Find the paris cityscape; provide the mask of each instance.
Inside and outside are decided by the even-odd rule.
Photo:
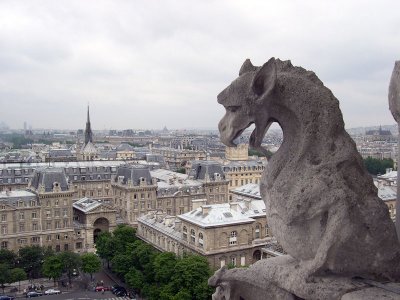
[[[391,100],[400,102],[399,59],[400,43],[386,43],[398,34],[397,2],[387,1],[386,6],[366,5],[360,8],[355,1],[327,4],[316,1],[301,5],[288,0],[276,5],[258,1],[204,1],[129,2],[119,1],[60,1],[53,1],[3,1],[0,5],[0,146],[0,300],[37,297],[62,300],[107,299],[189,300],[222,299],[400,299],[400,248],[390,234],[396,233],[397,175],[399,148],[399,129]],[[354,260],[361,246],[350,247],[339,236],[348,232],[333,227],[342,222],[352,230],[354,245],[375,245],[374,236],[381,236],[380,245],[388,250],[372,249],[364,264]],[[348,190],[340,186],[331,194],[339,177],[352,189],[354,180],[367,192],[376,193],[374,211],[367,210]],[[260,100],[282,97],[264,126],[256,117],[268,115],[266,111],[256,107]],[[344,218],[329,223],[337,211],[330,203],[341,203],[338,195],[345,194],[350,204]],[[300,110],[293,107],[293,115],[281,117],[293,101],[284,97],[289,90],[299,99],[311,83]],[[299,197],[305,202],[292,206],[274,206],[274,192],[291,204]],[[392,260],[393,271],[364,269],[370,264],[385,268],[386,260],[379,261],[381,256]],[[322,144],[342,135],[350,139],[336,139],[321,163]],[[317,244],[315,240],[328,241],[331,231],[339,237],[328,246]],[[326,102],[312,103],[314,94],[333,96]],[[326,135],[317,120],[322,114],[321,124],[336,125]],[[370,22],[362,29],[353,18],[355,14]],[[260,266],[274,267],[277,261],[278,270],[258,274]],[[383,223],[372,225],[364,220],[369,214]],[[342,153],[351,153],[352,157],[329,163]],[[277,180],[293,179],[292,184],[280,188]],[[298,78],[293,88],[286,80],[291,76]],[[321,208],[312,207],[317,193]],[[288,170],[281,166],[282,161],[295,167]],[[297,146],[307,150],[299,155],[294,151]],[[274,277],[288,278],[283,285]],[[376,16],[377,12],[388,17],[384,21]],[[308,112],[314,117],[301,123]],[[297,171],[295,162],[305,165]],[[311,135],[311,146],[306,143]]]

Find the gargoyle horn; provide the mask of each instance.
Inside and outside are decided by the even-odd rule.
[[[253,66],[253,65],[250,60],[251,59],[246,59],[241,68],[240,67],[239,76],[240,76],[245,73],[257,70],[257,67]]]

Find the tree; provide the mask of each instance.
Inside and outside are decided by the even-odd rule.
[[[0,285],[3,291],[3,295],[4,294],[4,290],[5,286],[6,283],[10,283],[12,281],[11,278],[11,274],[9,265],[6,263],[1,263],[0,266]]]
[[[83,272],[91,274],[90,275],[92,281],[93,278],[93,274],[101,269],[101,262],[99,258],[96,254],[92,253],[86,253],[81,256],[82,263],[82,267],[81,268]]]
[[[209,266],[207,259],[201,256],[195,255],[188,255],[179,260],[175,265],[174,274],[171,279],[171,281],[176,292],[183,291],[187,291],[190,295],[192,299],[201,300],[210,298],[212,293],[212,289],[207,285],[208,278],[213,274]]]
[[[119,225],[113,232],[113,239],[114,244],[113,247],[115,248],[115,252],[123,254],[126,253],[127,247],[128,245],[137,241],[136,234],[136,230],[133,228],[129,226],[125,225]]]
[[[56,286],[56,280],[61,277],[64,266],[62,261],[60,255],[54,255],[46,258],[44,261],[42,269],[42,273],[49,278],[52,278],[54,281],[54,286]]]
[[[179,168],[176,170],[177,173],[186,174],[186,169],[183,167]]]
[[[119,275],[123,277],[129,270],[131,266],[131,260],[132,262],[131,255],[127,254],[116,254],[111,261],[112,263],[112,270]]]
[[[274,153],[269,150],[265,150],[267,151],[264,153],[258,150],[253,149],[249,149],[248,151],[248,155],[250,156],[267,157],[269,159],[271,158],[273,154]]]
[[[32,279],[35,278],[39,277],[39,275],[44,257],[43,250],[44,249],[39,246],[29,246],[19,249],[19,267],[23,268],[28,275],[28,277]]]
[[[96,252],[101,258],[106,259],[107,263],[107,267],[109,268],[109,263],[112,258],[113,258],[115,250],[113,246],[114,242],[112,235],[108,232],[103,232],[97,237],[96,242]]]
[[[176,264],[178,260],[175,254],[171,252],[164,252],[157,255],[154,260],[153,265],[155,276],[155,280],[157,284],[161,285],[165,285],[169,283],[171,279],[174,274],[174,269]]]
[[[11,282],[18,282],[19,285],[18,290],[20,290],[20,281],[25,280],[27,279],[27,275],[26,273],[23,269],[19,268],[13,268],[15,269],[11,269],[10,276],[11,274]]]
[[[5,263],[11,265],[9,266],[14,266],[16,261],[17,256],[14,252],[7,249],[1,249],[0,252],[0,263]]]
[[[81,262],[81,257],[77,254],[70,251],[66,251],[59,254],[63,265],[64,266],[64,270],[67,274],[68,279],[70,284],[71,284],[72,280],[72,274],[74,269],[78,269],[81,265],[82,261]]]
[[[140,293],[140,292],[143,288],[144,284],[144,280],[142,272],[133,267],[131,267],[128,272],[125,276],[125,280],[128,285],[136,291]]]
[[[387,168],[393,168],[394,163],[392,159],[385,159],[381,160],[369,157],[368,156],[365,160],[364,158],[364,164],[370,174],[376,175],[379,174],[383,174],[385,173]]]

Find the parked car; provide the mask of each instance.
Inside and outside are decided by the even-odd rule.
[[[95,288],[95,292],[105,291],[109,291],[110,289],[110,287],[102,286],[96,286]]]
[[[32,292],[28,292],[26,295],[26,298],[29,298],[41,296],[44,295],[40,292],[34,291],[30,291]]]
[[[1,295],[0,298],[0,300],[14,300],[15,298],[11,296],[5,295]]]
[[[118,285],[114,285],[112,286],[111,287],[111,292],[114,294],[116,290],[117,290],[122,287]]]
[[[47,290],[43,293],[46,295],[61,294],[61,291],[56,289],[55,289],[52,288]]]
[[[121,287],[122,288],[117,289],[114,294],[119,297],[124,297],[128,295],[128,294],[125,288]]]

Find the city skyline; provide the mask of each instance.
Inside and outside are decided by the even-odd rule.
[[[96,1],[95,7],[92,2],[70,1],[41,1],[40,5],[29,1],[3,1],[0,5],[0,102],[2,109],[0,120],[12,128],[22,128],[25,121],[34,128],[78,129],[84,127],[86,106],[90,103],[92,125],[95,130],[132,128],[162,129],[166,125],[168,129],[187,128],[215,129],[225,110],[216,101],[217,94],[235,79],[244,60],[249,57],[255,65],[261,65],[273,56],[283,60],[290,59],[293,64],[314,71],[339,100],[347,128],[395,123],[388,108],[387,93],[391,73],[400,48],[397,38],[400,30],[397,12],[400,4],[392,0],[367,5],[357,1],[340,1],[333,3],[283,1],[272,4],[256,1],[165,1],[161,2],[151,1],[133,3],[121,1]]]

